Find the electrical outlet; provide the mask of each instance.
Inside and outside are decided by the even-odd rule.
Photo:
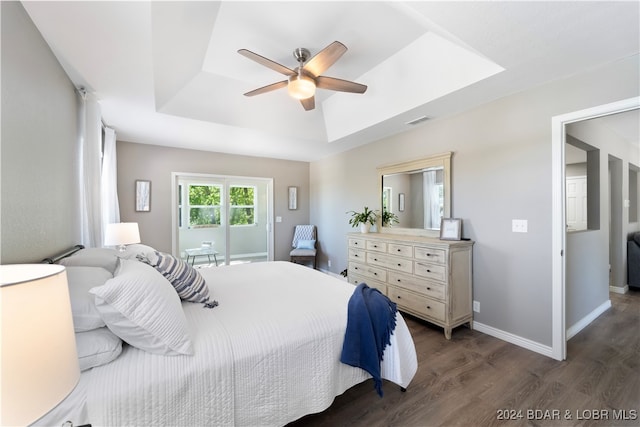
[[[328,260],[328,267],[331,267],[331,260]]]
[[[480,302],[478,301],[473,301],[473,311],[477,313],[481,312],[480,311]]]
[[[512,232],[514,232],[527,233],[528,229],[528,220],[514,219],[512,221]]]

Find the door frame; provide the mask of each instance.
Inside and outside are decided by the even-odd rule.
[[[565,210],[565,157],[566,125],[576,122],[632,110],[640,108],[640,97],[634,97],[619,101],[552,117],[552,358],[559,360],[566,360],[566,320],[565,316],[566,300],[566,282],[566,257],[564,252],[566,248]]]
[[[244,176],[224,175],[205,173],[175,172],[171,172],[171,216],[172,244],[171,242],[172,254],[176,257],[180,257],[178,234],[178,182],[180,177],[191,177],[230,180],[255,180],[267,182],[267,225],[266,223],[268,261],[274,261],[274,215],[273,178]],[[228,247],[230,238],[229,233],[225,233],[226,239],[225,245]]]

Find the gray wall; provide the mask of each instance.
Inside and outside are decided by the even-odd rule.
[[[118,193],[120,208],[121,222],[138,222],[143,242],[161,251],[171,252],[171,172],[218,174],[249,177],[274,178],[274,216],[282,216],[282,223],[274,223],[274,259],[279,260],[288,260],[295,225],[309,223],[309,163],[293,161],[261,158],[182,149],[118,141],[117,146],[118,176]],[[136,179],[152,180],[151,212],[134,212],[134,188]],[[298,186],[298,210],[288,210],[288,186]],[[319,245],[323,245],[321,235]]]
[[[552,336],[551,319],[551,202],[551,117],[639,95],[637,56],[586,73],[510,96],[453,117],[432,120],[409,132],[382,140],[311,164],[311,220],[327,233],[324,250],[320,259],[320,268],[327,268],[327,260],[332,262],[331,271],[338,272],[347,267],[346,233],[351,231],[345,210],[356,210],[365,205],[379,207],[376,180],[378,166],[452,150],[452,216],[463,218],[464,235],[476,241],[474,248],[474,300],[481,302],[481,312],[475,314],[475,320],[485,325],[551,347]],[[528,219],[528,233],[512,233],[511,219]]]
[[[1,245],[0,260],[2,264],[39,261],[78,243],[80,238],[77,185],[77,122],[78,106],[74,87],[20,3],[2,1],[1,6],[1,111],[1,222],[0,235]]]

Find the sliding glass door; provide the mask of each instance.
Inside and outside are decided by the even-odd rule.
[[[272,178],[252,178],[198,174],[174,173],[172,177],[173,181],[173,199],[175,208],[173,224],[173,242],[174,254],[194,264],[229,264],[273,260],[272,213]]]

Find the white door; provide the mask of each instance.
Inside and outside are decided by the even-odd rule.
[[[575,177],[566,177],[566,217],[567,231],[572,231],[587,230],[587,183],[586,176],[579,176]]]

